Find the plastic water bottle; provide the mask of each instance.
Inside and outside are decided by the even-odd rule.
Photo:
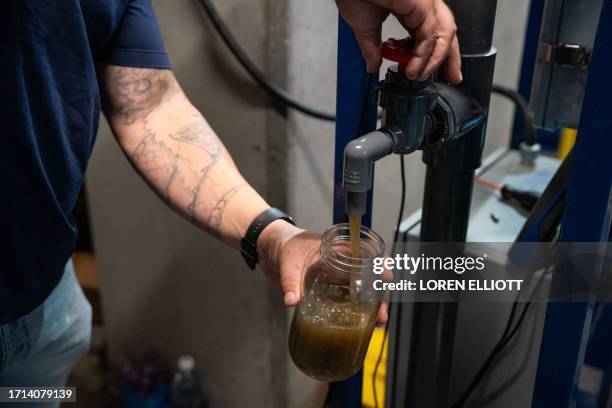
[[[175,373],[172,386],[171,398],[171,402],[170,406],[174,408],[202,408],[206,407],[204,397],[195,368],[195,361],[192,355],[184,355],[179,357],[177,364],[178,371]]]

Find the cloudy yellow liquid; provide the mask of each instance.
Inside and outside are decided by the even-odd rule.
[[[324,283],[318,283],[313,289],[317,294],[316,299],[309,299],[299,304],[294,313],[289,339],[289,347],[292,358],[295,363],[305,374],[322,381],[338,381],[348,378],[357,372],[361,367],[367,351],[375,321],[374,304],[357,304],[353,302],[348,287],[344,286]]]
[[[360,258],[360,238],[361,220],[361,216],[357,215],[349,215],[349,228],[351,247],[351,254],[352,258],[356,258],[356,259]]]

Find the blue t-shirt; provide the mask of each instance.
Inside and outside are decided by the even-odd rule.
[[[0,325],[27,313],[43,302],[60,280],[64,266],[74,248],[77,232],[71,216],[84,176],[99,124],[100,100],[95,68],[97,63],[136,67],[166,69],[170,67],[150,0],[1,0],[0,8],[0,205]]]

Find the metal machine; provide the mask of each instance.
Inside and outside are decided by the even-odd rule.
[[[365,80],[365,66],[350,28],[340,18],[339,33],[338,86],[334,222],[343,222],[347,214],[363,214],[366,225],[371,223],[371,194],[375,162],[393,153],[406,154],[421,149],[427,169],[423,207],[420,216],[420,240],[427,242],[462,242],[466,240],[475,172],[481,165],[481,151],[484,140],[496,50],[491,45],[496,4],[495,0],[447,0],[456,18],[461,46],[464,81],[460,86],[449,85],[442,77],[419,82],[405,79],[397,65],[390,68],[377,88],[377,103],[383,110],[382,126],[376,130],[376,110],[372,103],[367,110],[363,136],[356,138],[364,97],[355,85]],[[612,1],[532,0],[520,87],[524,97],[530,98],[537,124],[556,131],[539,131],[543,143],[553,142],[559,126],[579,126],[579,137],[571,159],[571,177],[562,188],[563,220],[561,224],[561,240],[569,242],[607,242],[610,236],[612,164],[605,156],[611,147],[612,124],[604,104],[611,92],[609,75],[612,58]],[[598,325],[612,320],[607,307],[590,302],[583,303],[550,303],[547,309],[531,403],[533,407],[603,406],[609,395],[612,366],[611,354],[602,344],[611,340],[610,330],[590,327],[596,310],[603,316]],[[404,330],[403,347],[408,347],[405,361],[392,363],[404,366],[404,373],[388,381],[386,407],[448,408],[451,404],[449,384],[456,338],[457,304],[449,303],[415,303],[411,309],[410,330]],[[359,374],[352,379],[332,385],[331,407],[360,407],[361,379]],[[585,361],[603,373],[595,396],[586,397],[580,383]],[[401,64],[410,45],[396,41],[385,44],[384,56]],[[582,16],[578,24],[571,17]],[[518,147],[515,136],[512,145]]]

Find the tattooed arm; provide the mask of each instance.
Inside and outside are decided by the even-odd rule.
[[[253,219],[269,206],[241,176],[224,146],[203,117],[185,96],[171,71],[105,66],[99,74],[103,98],[104,111],[115,135],[131,163],[161,198],[176,211],[196,225],[236,248]],[[281,284],[286,305],[293,306],[299,302],[301,277],[311,252],[318,250],[321,236],[295,227],[279,219],[264,229],[257,243],[261,268],[270,278]],[[386,307],[382,307],[379,321],[384,321],[386,314]]]
[[[120,145],[135,169],[170,207],[194,224],[235,248],[239,248],[240,240],[255,217],[269,207],[262,197],[243,179],[224,146],[198,110],[188,100],[170,70],[162,70],[105,66],[98,72],[103,98],[103,110]],[[298,302],[300,281],[306,252],[314,247],[316,240],[314,235],[279,219],[265,229],[258,240],[260,263],[266,274],[282,285],[286,303],[291,306]]]
[[[176,211],[193,223],[234,247],[238,247],[240,239],[255,216],[267,208],[267,204],[243,179],[225,148],[207,122],[185,96],[171,71],[163,70],[106,66],[101,73],[104,111],[116,137],[131,163],[159,196]]]

